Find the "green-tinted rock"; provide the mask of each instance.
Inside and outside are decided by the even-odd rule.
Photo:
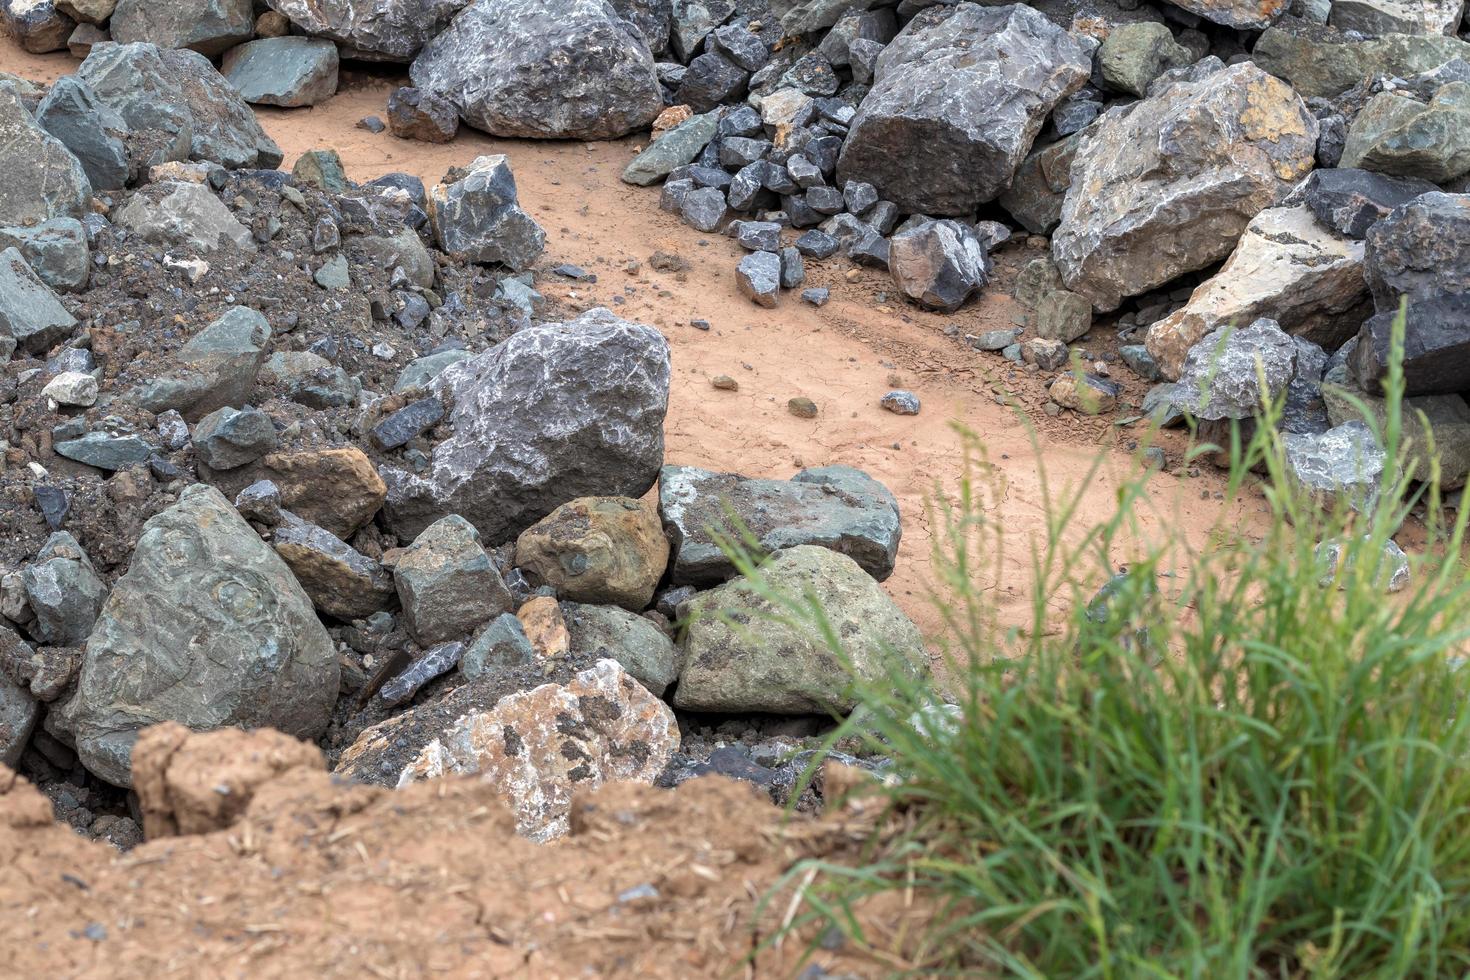
[[[334,194],[344,193],[349,186],[341,160],[337,152],[332,149],[306,151],[292,167],[292,174],[299,183],[310,184],[327,193]]]
[[[58,454],[70,459],[105,470],[114,471],[145,463],[153,451],[150,445],[141,437],[134,435],[117,436],[102,432],[90,432],[78,438],[55,444],[54,449]]]
[[[1112,89],[1141,97],[1145,95],[1149,84],[1166,70],[1190,64],[1193,60],[1190,52],[1176,41],[1168,27],[1161,23],[1146,21],[1116,25],[1109,33],[1097,52],[1097,63],[1103,80]]]
[[[29,225],[57,217],[81,217],[87,210],[92,194],[91,184],[81,164],[62,142],[43,130],[12,91],[0,88],[0,172],[5,176],[0,182],[0,225]]]
[[[402,392],[410,389],[426,387],[438,374],[451,365],[471,357],[470,352],[462,349],[452,349],[414,359],[401,371],[394,385],[393,392]]]
[[[196,420],[222,406],[249,404],[271,335],[271,328],[263,315],[249,308],[238,306],[228,310],[187,342],[174,358],[176,366],[162,375],[139,384],[129,396],[141,406],[156,414],[172,408],[191,420]]]
[[[199,731],[227,727],[272,727],[300,738],[314,739],[325,729],[338,694],[339,668],[332,642],[287,566],[215,489],[202,485],[187,487],[176,504],[147,521],[126,573],[115,585],[88,641],[75,696],[48,718],[47,725],[71,736],[87,769],[118,786],[130,786],[130,754],[139,729],[151,724],[172,720]]]
[[[1374,97],[1349,126],[1340,165],[1345,168],[1359,168],[1400,177],[1418,177],[1437,183],[1445,183],[1470,172],[1470,112],[1465,107],[1470,85],[1457,82],[1443,86],[1428,105],[1400,95],[1385,92]]]
[[[821,547],[803,546],[776,554],[761,570],[768,588],[799,602],[808,592],[820,605],[832,630],[842,643],[847,666],[810,629],[788,624],[789,612],[762,597],[747,580],[737,580],[700,594],[679,609],[690,622],[683,638],[685,661],[673,699],[676,708],[725,713],[759,712],[801,714],[850,711],[858,702],[850,690],[853,675],[867,682],[883,683],[896,670],[914,674],[928,672],[928,655],[918,630],[874,581],[851,559]]]
[[[711,112],[691,117],[653,142],[626,166],[621,176],[624,182],[641,186],[649,186],[661,180],[678,167],[691,163],[716,134],[719,114]]]
[[[566,602],[562,608],[569,634],[572,654],[614,659],[630,674],[657,696],[662,696],[669,685],[678,678],[681,662],[680,652],[671,640],[650,620],[615,606],[601,606]]]
[[[476,528],[459,515],[449,515],[430,525],[416,537],[395,566],[394,579],[408,629],[419,643],[426,646],[448,640],[464,638],[491,617],[513,610],[514,602],[502,578],[481,544]]]
[[[1405,77],[1433,69],[1455,58],[1470,61],[1470,45],[1454,37],[1393,34],[1365,40],[1351,40],[1336,31],[1302,26],[1291,29],[1267,28],[1257,42],[1250,57],[1258,67],[1290,83],[1302,97],[1334,97],[1366,79],[1378,75]]]
[[[1404,464],[1416,480],[1429,480],[1433,460],[1437,457],[1443,489],[1463,487],[1470,479],[1470,407],[1460,395],[1430,395],[1405,399],[1403,403],[1403,436],[1406,453]],[[1333,426],[1363,419],[1363,415],[1349,399],[1344,388],[1327,383],[1321,390]],[[1370,424],[1385,432],[1387,421],[1387,406],[1384,400],[1355,390],[1350,393],[1364,403],[1370,414]],[[1428,419],[1427,430],[1419,417],[1421,413]]]

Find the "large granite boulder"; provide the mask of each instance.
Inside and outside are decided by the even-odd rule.
[[[605,309],[594,309],[571,321],[524,329],[490,350],[445,369],[429,386],[449,404],[450,437],[433,449],[429,469],[423,474],[385,468],[388,523],[405,540],[447,513],[461,514],[477,527],[488,545],[503,544],[568,500],[586,496],[640,496],[651,487],[663,462],[663,421],[667,408],[670,374],[669,345],[655,328],[622,320]]]
[[[466,0],[316,0],[268,0],[272,9],[285,16],[307,36],[335,41],[340,47],[342,57],[374,61],[407,62],[417,55],[425,43],[443,31],[457,12],[465,6]]]
[[[738,572],[721,547],[721,539],[734,540],[749,532],[763,552],[772,553],[808,545],[821,546],[848,556],[878,581],[888,578],[893,569],[901,536],[899,504],[886,486],[859,470],[841,465],[803,470],[789,481],[758,479],[682,466],[666,466],[660,475],[659,495],[661,515],[673,548],[670,580],[677,585],[709,585],[728,580]]]
[[[1092,59],[1081,43],[1035,10],[1020,4],[989,8],[966,2],[928,8],[915,17],[877,58],[872,86],[854,117],[838,165],[839,181],[867,181],[903,211],[935,215],[967,215],[1006,190],[1054,105],[1088,81]]]
[[[1319,223],[1307,205],[1262,210],[1248,225],[1235,250],[1218,273],[1195,289],[1185,306],[1150,326],[1145,344],[1165,377],[1177,381],[1188,351],[1208,333],[1225,325],[1248,323],[1267,316],[1287,331],[1334,350],[1354,334],[1367,311],[1368,293],[1362,276],[1364,243],[1339,236]]]
[[[1089,298],[1100,311],[1115,310],[1123,298],[1140,294],[1229,256],[1252,217],[1279,203],[1314,166],[1318,124],[1303,102],[1286,84],[1246,62],[1228,68],[1205,61],[1156,86],[1148,99],[1106,113],[1085,132],[1072,166],[1072,178],[1051,250],[1067,288]]]
[[[0,182],[0,226],[32,225],[56,217],[81,218],[89,208],[92,192],[91,184],[81,164],[62,142],[42,128],[12,92],[0,88],[0,171],[6,175]]]
[[[651,52],[640,31],[621,18],[606,0],[475,0],[455,17],[447,29],[428,42],[410,67],[413,84],[457,104],[465,123],[497,136],[561,139],[612,139],[648,126],[664,107]]]
[[[1470,61],[1470,44],[1452,36],[1393,34],[1367,39],[1350,37],[1336,31],[1303,24],[1294,24],[1289,27],[1274,27],[1263,32],[1252,51],[1252,61],[1262,69],[1287,82],[1303,97],[1332,98],[1369,78],[1380,75],[1404,77],[1431,70],[1455,58]]]
[[[339,669],[333,644],[289,568],[215,489],[198,484],[185,489],[176,504],[147,521],[126,574],[115,585],[88,640],[75,696],[47,719],[72,738],[84,765],[97,776],[122,787],[130,785],[129,759],[138,731],[150,724],[173,720],[198,731],[230,726],[272,727],[301,738],[315,738],[325,729],[338,693]]]
[[[813,627],[793,621],[789,614],[748,580],[736,580],[699,594],[679,608],[687,623],[683,639],[685,661],[672,703],[683,710],[728,713],[819,714],[850,711],[857,703],[852,682],[884,683],[896,672],[917,676],[928,671],[928,656],[920,633],[869,575],[850,558],[825,548],[806,545],[780,552],[762,567],[761,575],[770,591],[794,598],[810,595],[822,610],[832,635],[842,639],[841,653],[831,650]]]
[[[215,162],[227,168],[274,168],[284,160],[280,148],[267,136],[249,106],[203,54],[187,50],[163,50],[152,44],[141,43],[96,45],[77,71],[77,77],[88,84],[101,102],[119,114],[139,141],[167,146],[183,141],[194,160]]]
[[[211,57],[219,56],[229,49],[250,39],[254,33],[254,10],[252,0],[119,0],[109,22],[111,39],[120,43],[147,42],[162,48],[187,48]]]

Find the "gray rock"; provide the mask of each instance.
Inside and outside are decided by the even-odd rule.
[[[1456,82],[1443,87],[1428,104],[1398,93],[1384,92],[1374,96],[1349,124],[1339,166],[1366,169],[1396,176],[1421,178],[1438,183],[1447,183],[1470,172],[1470,83]]]
[[[1252,216],[1279,203],[1314,166],[1318,123],[1291,88],[1247,62],[1225,69],[1202,62],[1129,107],[1111,110],[1084,133],[1071,168],[1071,181],[1051,251],[1067,288],[1088,298],[1099,311],[1115,310],[1123,298],[1147,292],[1184,273],[1208,266],[1230,254]]]
[[[486,624],[463,655],[459,665],[460,672],[467,680],[473,680],[493,671],[529,666],[536,660],[536,653],[519,619],[512,613],[507,612],[499,615]]]
[[[773,309],[777,304],[781,274],[781,259],[775,252],[760,251],[750,253],[742,258],[736,269],[737,285],[741,293],[759,306]]]
[[[286,516],[282,509],[280,490],[274,482],[269,480],[259,480],[247,486],[237,494],[234,504],[237,510],[248,519],[273,527],[282,523]]]
[[[40,54],[63,49],[75,22],[59,10],[51,0],[0,0],[0,34],[12,37],[28,52]]]
[[[38,278],[50,288],[65,291],[76,291],[85,287],[89,277],[90,251],[84,226],[73,218],[55,218],[31,227],[0,227],[0,251],[15,247]]]
[[[1266,28],[1284,14],[1289,6],[1286,0],[1189,0],[1169,0],[1177,7],[1214,23],[1240,30]]]
[[[1396,312],[1403,296],[1414,302],[1445,294],[1470,294],[1470,212],[1470,195],[1426,193],[1401,206],[1371,227],[1365,237],[1364,274],[1379,312]]]
[[[756,72],[770,60],[770,47],[746,26],[736,23],[716,28],[712,33],[708,46],[747,72]]]
[[[16,684],[8,677],[0,672],[0,765],[15,768],[28,744],[40,711],[40,706],[27,689]]]
[[[109,22],[111,37],[119,43],[148,42],[163,48],[187,48],[211,57],[219,56],[236,45],[249,41],[255,31],[252,0],[205,0],[201,2],[185,2],[181,0],[119,0]]]
[[[379,701],[388,706],[395,706],[410,700],[424,685],[458,666],[465,649],[465,644],[459,640],[437,645],[415,658],[405,670],[383,684],[376,696]]]
[[[679,61],[686,63],[694,58],[703,40],[736,12],[733,0],[674,0],[671,13],[672,20],[671,27],[670,47]]]
[[[337,42],[344,57],[372,61],[407,62],[417,55],[425,43],[443,31],[464,5],[464,0],[375,0],[370,4],[357,0],[268,0],[272,9],[286,16],[304,34]]]
[[[690,191],[684,196],[681,206],[681,216],[686,223],[697,230],[705,232],[716,232],[723,228],[730,218],[724,193],[717,187],[701,187]]]
[[[785,35],[794,36],[815,32],[835,25],[846,15],[854,11],[865,11],[882,5],[881,0],[776,0],[771,5],[771,9],[781,20],[781,26]]]
[[[668,51],[672,26],[673,10],[672,0],[613,0],[612,5],[619,16],[639,30],[653,55],[658,56]]]
[[[685,75],[674,96],[675,103],[687,105],[696,112],[706,113],[725,103],[736,100],[743,94],[750,76],[748,72],[719,53],[709,51],[691,60]]]
[[[1288,434],[1283,438],[1288,477],[1301,489],[1309,493],[1325,506],[1332,507],[1341,498],[1360,511],[1368,507],[1376,497],[1386,460],[1385,455],[1368,425],[1360,420],[1346,422],[1323,434]]]
[[[195,428],[192,437],[196,456],[204,464],[215,470],[235,469],[255,461],[275,449],[277,442],[277,434],[269,416],[258,409],[248,406],[238,410],[227,406],[218,409],[201,419]]]
[[[206,186],[192,183],[167,182],[137,193],[113,215],[114,223],[148,242],[161,245],[184,246],[199,252],[211,252],[228,242],[246,252],[256,251],[256,245],[250,232]]]
[[[1190,399],[1191,412],[1204,420],[1248,418],[1261,412],[1263,406],[1281,395],[1295,374],[1299,349],[1274,320],[1261,318],[1244,328],[1221,327],[1206,335],[1187,355],[1178,383],[1186,390],[1199,393],[1199,397]]]
[[[1016,343],[1019,333],[1016,329],[985,330],[978,334],[966,335],[965,339],[968,345],[975,350],[989,352],[999,352]]]
[[[919,414],[921,405],[918,397],[913,392],[905,390],[895,390],[887,393],[880,401],[881,407],[895,414],[911,416]]]
[[[130,156],[137,169],[169,159],[187,158],[217,163],[229,169],[277,167],[284,159],[280,148],[267,136],[249,106],[203,55],[187,50],[162,50],[150,43],[97,45],[78,69],[76,77],[89,85],[102,103],[116,112],[130,129]]]
[[[369,437],[380,450],[388,451],[402,446],[431,428],[444,418],[445,412],[443,402],[437,397],[427,397],[413,402],[390,414],[370,430]]]
[[[231,49],[225,56],[221,70],[227,81],[250,103],[292,107],[315,105],[332,97],[337,92],[339,58],[336,45],[326,40],[290,36],[255,40]]]
[[[34,561],[23,568],[22,576],[27,602],[36,617],[27,629],[39,642],[52,646],[69,647],[82,645],[90,634],[107,596],[107,589],[83,549],[68,532],[55,532],[47,540]]]
[[[272,334],[268,321],[257,311],[239,305],[229,309],[187,342],[175,356],[176,366],[164,374],[134,388],[128,396],[148,411],[159,413],[174,410],[194,421],[221,407],[249,403]]]
[[[736,474],[716,473],[691,467],[666,466],[659,477],[660,512],[673,546],[669,577],[674,584],[707,585],[733,577],[737,571],[719,546],[716,535],[739,534],[742,526],[751,533],[763,551],[774,552],[805,545],[817,545],[848,555],[880,582],[892,573],[902,531],[897,501],[886,487],[859,470],[840,465],[803,470],[789,481],[751,479]]]
[[[341,368],[332,364],[324,358],[308,351],[278,351],[267,360],[262,369],[260,378],[278,389],[285,398],[311,408],[320,409],[345,407],[355,402],[361,386]]]
[[[873,85],[854,118],[838,166],[839,181],[858,180],[873,184],[883,198],[895,202],[902,211],[944,216],[966,214],[1005,191],[1054,105],[1087,82],[1092,62],[1079,42],[1031,8],[1018,4],[989,8],[961,2],[953,7],[932,7],[915,17],[877,59]]]
[[[852,65],[852,46],[854,42],[863,41],[876,44],[879,50],[893,39],[898,29],[897,19],[892,9],[858,10],[852,9],[842,14],[822,39],[818,49],[829,63],[838,67]]]
[[[779,253],[780,261],[780,286],[785,289],[793,289],[799,287],[805,279],[805,269],[800,251],[793,247],[788,246],[782,248]]]
[[[78,322],[66,309],[47,285],[35,274],[18,249],[8,246],[0,254],[0,355],[6,360],[17,348],[29,354],[42,354],[71,334]]]
[[[545,232],[519,205],[515,181],[507,157],[503,155],[479,156],[470,164],[462,178],[452,183],[435,185],[429,196],[429,216],[436,240],[442,250],[467,261],[485,263],[500,262],[516,270],[529,268],[544,251]]]
[[[1111,89],[1144,98],[1150,84],[1165,71],[1188,65],[1195,60],[1189,51],[1177,42],[1169,28],[1161,23],[1145,21],[1115,25],[1097,50],[1097,64],[1102,79]]]
[[[801,296],[802,300],[814,306],[819,307],[823,306],[829,301],[830,295],[830,290],[824,287],[817,287],[803,290]]]
[[[613,659],[653,694],[662,697],[670,684],[677,680],[682,664],[680,651],[668,637],[648,619],[619,607],[563,602],[561,606],[570,638],[570,650],[573,655]]]
[[[514,601],[498,570],[481,545],[479,533],[465,518],[452,514],[433,523],[415,538],[394,567],[394,582],[402,606],[405,625],[420,644],[428,645],[469,635],[485,621],[514,608]]]
[[[780,248],[780,238],[781,226],[773,222],[757,221],[737,221],[733,226],[737,242],[748,251],[758,251],[777,252]]]
[[[948,312],[955,312],[973,295],[983,288],[989,279],[991,264],[985,250],[971,228],[953,220],[930,220],[896,235],[889,241],[888,268],[895,284],[906,297],[927,308]]]
[[[458,106],[465,123],[497,136],[561,139],[611,139],[648,126],[664,107],[652,56],[642,34],[603,0],[474,0],[457,15],[449,27],[426,44],[409,71],[414,85],[446,98]]]
[[[651,143],[627,164],[621,175],[622,181],[639,186],[649,186],[668,176],[675,169],[693,162],[715,136],[719,123],[719,113],[704,113],[687,119]]]
[[[351,285],[350,266],[345,256],[339,253],[326,260],[321,265],[313,275],[314,281],[324,289],[333,290],[345,290]]]
[[[430,469],[423,477],[386,467],[381,475],[388,484],[387,521],[401,538],[411,537],[437,518],[452,513],[465,515],[492,545],[508,540],[568,500],[583,496],[640,496],[652,486],[663,460],[663,423],[667,406],[670,372],[668,344],[654,328],[621,320],[605,309],[594,309],[567,323],[541,325],[520,331],[498,346],[444,371],[430,387],[449,404],[450,437],[434,448]]]
[[[125,187],[132,171],[125,138],[129,133],[128,125],[118,113],[99,99],[88,84],[77,76],[67,75],[57,80],[40,104],[35,119],[42,129],[58,140],[77,158],[94,190],[115,190]]]
[[[783,595],[812,594],[833,633],[843,638],[844,665],[811,627],[802,628],[742,578],[702,593],[680,608],[690,621],[683,638],[685,661],[673,698],[674,705],[685,710],[730,713],[814,714],[850,711],[858,702],[852,691],[854,679],[869,683],[891,682],[895,673],[914,677],[928,672],[928,657],[920,633],[876,583],[852,559],[820,547],[802,546],[780,552],[761,568],[766,584]]]
[[[1356,240],[1362,240],[1372,226],[1396,208],[1426,193],[1439,190],[1435,185],[1420,179],[1394,177],[1359,169],[1316,169],[1309,176],[1304,189],[1304,203],[1321,223],[1341,234]]]
[[[400,373],[394,385],[393,392],[403,392],[411,389],[427,387],[437,376],[450,366],[471,357],[470,351],[459,349],[452,349],[418,358],[409,363]]]
[[[80,218],[89,209],[92,188],[83,167],[61,141],[45,131],[10,90],[0,89],[0,171],[7,175],[0,183],[0,226],[29,225],[59,217]]]
[[[1119,347],[1119,356],[1130,370],[1146,381],[1156,382],[1162,379],[1162,374],[1157,363],[1143,344],[1132,344]]]
[[[152,454],[152,448],[144,439],[135,435],[113,435],[103,432],[89,432],[78,438],[54,444],[54,449],[61,456],[108,471],[115,471],[146,463]]]
[[[390,95],[387,106],[389,128],[394,136],[403,139],[410,139],[433,143],[450,142],[457,134],[460,121],[457,107],[451,102],[432,93],[410,87],[399,87]]]
[[[1402,591],[1410,582],[1411,572],[1408,556],[1396,542],[1390,539],[1382,547],[1380,555],[1372,572],[1373,578],[1384,592],[1390,594]],[[1347,584],[1338,576],[1351,574],[1358,558],[1368,556],[1361,544],[1348,558],[1346,569],[1342,568],[1343,562],[1344,542],[1340,540],[1319,542],[1314,553],[1321,576],[1318,584],[1325,588],[1337,583],[1339,588],[1346,588]]]
[[[1251,60],[1263,70],[1287,82],[1303,97],[1332,98],[1369,78],[1383,75],[1405,77],[1435,68],[1455,58],[1470,60],[1470,45],[1456,37],[1395,34],[1370,39],[1348,36],[1333,30],[1272,27],[1263,32],[1252,50]]]
[[[1470,404],[1457,394],[1417,396],[1405,399],[1402,405],[1402,440],[1398,470],[1416,480],[1427,481],[1437,468],[1442,489],[1453,490],[1464,486],[1470,478]],[[1347,389],[1336,383],[1324,383],[1320,390],[1329,420],[1333,426],[1367,420],[1374,432],[1387,432],[1389,410],[1386,400],[1368,395],[1361,391]]]
[[[46,724],[72,737],[83,764],[99,777],[120,786],[130,786],[129,760],[138,731],[149,724],[172,720],[199,731],[229,726],[275,728],[299,738],[314,739],[325,730],[340,686],[335,647],[288,568],[215,489],[196,484],[184,490],[176,504],[151,518],[145,525],[126,574],[115,584],[87,644],[76,693]]]
[[[812,229],[805,232],[795,240],[794,245],[802,254],[810,258],[819,260],[827,258],[836,253],[840,247],[840,242],[833,236],[819,229]]]
[[[1450,293],[1410,302],[1406,312],[1403,360],[1404,394],[1410,396],[1455,393],[1470,390],[1470,294]],[[1369,394],[1380,395],[1388,375],[1392,335],[1397,312],[1385,311],[1369,318],[1362,327],[1351,361],[1355,377]]]
[[[1080,132],[1064,139],[1035,150],[1022,161],[1010,186],[998,199],[998,203],[1027,230],[1037,235],[1050,235],[1060,221],[1066,193],[1071,184],[1071,166],[1082,137]]]

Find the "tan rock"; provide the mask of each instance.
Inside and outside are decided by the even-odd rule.
[[[547,841],[567,834],[573,792],[592,789],[612,780],[652,783],[680,746],[680,736],[672,710],[631,677],[615,661],[603,659],[563,684],[548,684],[503,698],[491,709],[462,716],[441,737],[429,743],[400,774],[398,785],[451,775],[476,774],[494,787],[516,816],[518,832],[535,841]]]
[[[538,656],[543,659],[552,659],[566,655],[570,649],[570,635],[560,606],[556,599],[548,596],[538,596],[529,600],[517,611],[516,615]]]
[[[563,599],[585,603],[621,605],[635,612],[647,608],[668,562],[669,546],[657,515],[636,500],[623,497],[587,497],[565,503],[519,536],[516,549],[516,566],[534,573]]]
[[[1117,407],[1117,396],[1115,387],[1104,379],[1091,376],[1068,373],[1060,376],[1051,384],[1050,395],[1053,402],[1063,407],[1083,414],[1096,415],[1111,411]]]
[[[1216,328],[1232,324],[1243,327],[1264,316],[1277,321],[1283,329],[1332,350],[1352,336],[1368,311],[1363,308],[1369,297],[1363,274],[1364,242],[1347,239],[1322,226],[1305,206],[1266,209],[1251,221],[1234,252],[1217,274],[1196,289],[1185,306],[1150,327],[1145,344],[1166,378],[1177,381],[1189,349]]]
[[[267,10],[257,18],[255,26],[255,35],[260,38],[273,38],[286,36],[290,31],[290,21],[285,15],[273,10]]]
[[[320,527],[345,540],[373,518],[386,499],[386,486],[367,456],[357,447],[281,451],[269,454],[256,463],[226,471],[212,471],[201,465],[199,469],[202,480],[219,488],[231,500],[248,485],[259,480],[272,480],[280,490],[282,506],[303,519]]]
[[[105,23],[112,14],[116,5],[116,0],[59,0],[55,5],[58,11],[72,18],[80,23],[98,25]]]

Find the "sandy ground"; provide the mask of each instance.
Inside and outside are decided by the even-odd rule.
[[[891,487],[904,512],[905,534],[890,594],[932,636],[941,622],[927,596],[934,542],[925,511],[937,495],[953,495],[965,470],[965,428],[978,436],[1003,492],[992,514],[1010,537],[1001,572],[992,577],[1003,626],[1023,626],[1031,621],[1030,543],[1044,537],[1047,519],[1035,441],[1055,495],[1101,467],[1078,512],[1073,536],[1113,513],[1117,482],[1138,471],[1131,453],[1143,431],[1069,413],[1048,419],[1042,382],[993,354],[977,353],[944,332],[951,326],[967,333],[1010,326],[1016,311],[1005,290],[1009,277],[1035,253],[1022,241],[997,254],[997,286],[955,316],[928,313],[898,301],[887,275],[853,268],[842,258],[808,264],[808,284],[832,287],[832,301],[819,310],[786,293],[777,309],[761,309],[737,293],[733,272],[742,250],[730,239],[698,232],[658,209],[658,190],[625,186],[617,176],[642,143],[638,138],[587,144],[492,139],[467,128],[449,145],[410,142],[356,127],[362,117],[385,114],[386,97],[403,78],[378,70],[344,72],[339,96],[313,109],[258,109],[263,125],[285,151],[287,168],[303,150],[336,148],[351,178],[365,180],[399,169],[435,183],[447,169],[484,153],[508,154],[523,203],[549,233],[543,269],[568,261],[598,274],[594,285],[543,274],[537,287],[571,307],[605,306],[662,329],[674,349],[674,378],[667,432],[669,461],[782,479],[802,467],[840,463],[861,467]],[[1249,524],[1260,511],[1259,501],[1226,507],[1214,500],[1223,483],[1214,472],[1178,468],[1182,445],[1175,439],[1168,446],[1172,470],[1149,478],[1149,506],[1138,514],[1145,533],[1166,528],[1201,546],[1218,520]],[[64,53],[34,57],[8,45],[0,48],[0,68],[47,83],[74,70],[76,62]],[[900,417],[880,409],[878,400],[893,387],[911,388],[924,402],[919,417]],[[686,258],[689,270],[671,275],[651,270],[647,259],[658,250]],[[815,399],[821,413],[811,421],[791,416],[785,402],[797,394]],[[1135,403],[1147,388],[1119,364],[1113,371]],[[723,373],[739,380],[738,392],[714,391],[709,379]],[[1112,330],[1100,326],[1083,344],[1107,345]],[[709,321],[708,332],[689,326],[695,318]]]

